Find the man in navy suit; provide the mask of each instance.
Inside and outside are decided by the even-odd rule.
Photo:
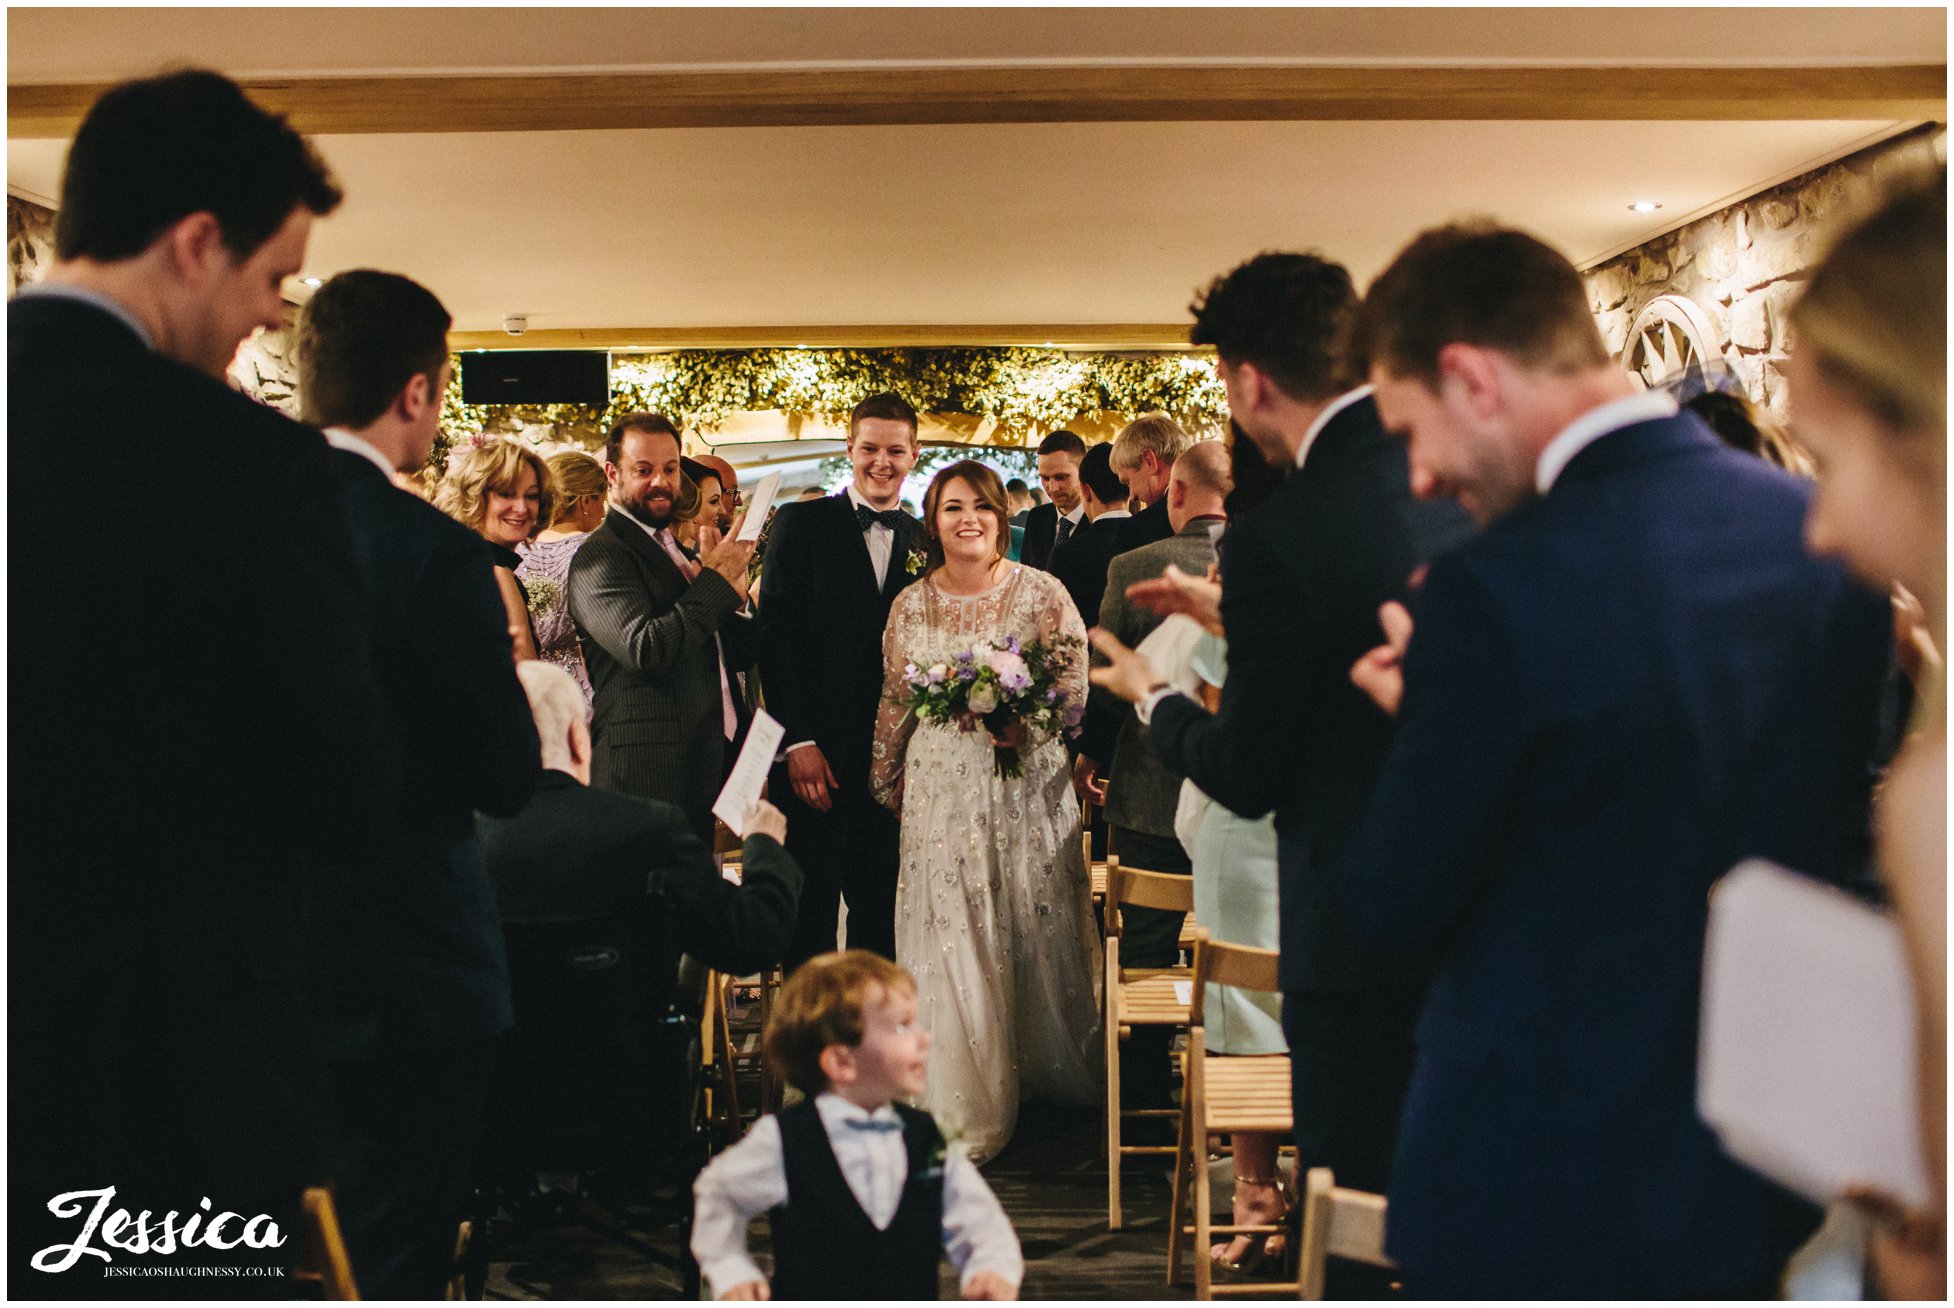
[[[392,482],[394,471],[418,471],[432,453],[448,372],[446,335],[451,317],[434,294],[403,276],[361,269],[337,275],[314,293],[301,318],[298,344],[302,406],[335,449],[375,631],[375,663],[402,733],[404,774],[398,821],[375,856],[352,861],[314,905],[315,1003],[331,1069],[337,1122],[334,1179],[341,1219],[363,1295],[378,1298],[439,1298],[451,1272],[455,1227],[465,1212],[468,1155],[479,1127],[495,1040],[513,1023],[504,941],[474,812],[510,817],[527,801],[541,773],[537,732],[516,673],[508,622],[480,536]]]
[[[1296,469],[1266,500],[1222,535],[1220,609],[1202,615],[1229,635],[1229,672],[1218,714],[1164,688],[1145,661],[1102,632],[1093,638],[1113,663],[1092,678],[1137,704],[1163,762],[1230,809],[1250,819],[1274,811],[1278,837],[1283,1023],[1291,1054],[1298,1167],[1330,1166],[1348,1186],[1379,1189],[1388,1175],[1399,1108],[1410,1075],[1412,1025],[1422,994],[1421,972],[1380,968],[1354,937],[1339,898],[1345,846],[1367,803],[1391,740],[1392,722],[1348,678],[1349,665],[1380,640],[1379,605],[1407,594],[1417,568],[1471,531],[1455,505],[1419,503],[1411,494],[1405,451],[1381,428],[1368,388],[1352,387],[1339,346],[1358,300],[1346,269],[1312,254],[1272,253],[1259,256],[1214,282],[1198,307],[1193,340],[1216,347],[1233,419],[1270,465]],[[1375,1293],[1385,1287],[1369,1269],[1333,1266],[1332,1298]],[[1148,591],[1185,597],[1201,588],[1149,582]]]
[[[1796,478],[1730,449],[1665,396],[1638,392],[1599,339],[1577,271],[1554,250],[1522,232],[1467,225],[1422,234],[1371,287],[1356,334],[1385,424],[1406,436],[1418,493],[1454,497],[1485,525],[1478,538],[1435,562],[1409,614],[1391,610],[1392,639],[1353,671],[1400,723],[1371,808],[1346,857],[1348,910],[1372,949],[1411,970],[1434,967],[1392,1178],[1387,1248],[1418,1298],[1774,1298],[1782,1268],[1814,1216],[1724,1154],[1695,1111],[1698,1001],[1707,898],[1716,879],[1740,859],[1759,855],[1823,877],[1844,871],[1854,845],[1890,637],[1887,604],[1802,547],[1808,489]]]
[[[806,874],[795,935],[786,957],[787,970],[836,946],[838,906],[846,898],[848,944],[893,958],[899,851],[898,819],[869,796],[868,782],[876,716],[883,684],[882,638],[893,600],[921,574],[925,539],[921,524],[899,508],[903,485],[918,457],[918,416],[901,397],[887,393],[866,397],[852,412],[847,445],[854,478],[845,493],[781,508],[770,527],[758,609],[758,654],[768,711],[784,725],[786,750],[771,789],[788,817],[789,849]]]
[[[96,1258],[52,1273],[28,1265],[37,1251],[76,1240],[80,1222],[49,1211],[59,1193],[115,1185],[114,1208],[268,1214],[290,1235],[302,1188],[322,1175],[325,1081],[307,1020],[303,930],[309,898],[333,866],[368,849],[396,799],[400,757],[374,670],[366,604],[332,452],[318,432],[236,392],[222,378],[242,337],[283,325],[282,279],[301,272],[310,225],[341,200],[326,166],[298,134],[217,73],[186,71],[115,86],[89,110],[68,153],[55,235],[57,263],[8,307],[9,443],[20,468],[64,466],[84,457],[122,489],[81,527],[58,498],[19,489],[10,502],[17,541],[9,572],[18,631],[45,632],[59,687],[22,640],[12,669],[11,727],[25,754],[10,778],[10,1011],[10,1287],[17,1298],[100,1297],[108,1286]],[[221,522],[169,531],[138,504],[159,487],[234,487]],[[145,1278],[137,1295],[265,1295],[267,1281],[248,1277]],[[185,1262],[286,1264],[292,1243],[274,1250],[200,1248]],[[117,1265],[173,1259],[116,1252]]]
[[[1083,439],[1069,430],[1058,430],[1047,435],[1038,446],[1037,461],[1041,485],[1049,500],[1030,509],[1025,518],[1020,560],[1029,566],[1049,570],[1052,553],[1085,524],[1085,509],[1078,472],[1087,450]]]
[[[1096,625],[1105,589],[1109,566],[1113,558],[1128,548],[1126,531],[1132,520],[1127,487],[1112,467],[1110,443],[1090,448],[1077,469],[1085,524],[1052,551],[1045,567],[1061,582],[1087,626]]]

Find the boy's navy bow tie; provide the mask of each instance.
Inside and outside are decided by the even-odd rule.
[[[853,1130],[875,1132],[896,1132],[902,1129],[900,1120],[879,1120],[863,1118],[865,1119],[844,1119],[846,1126]]]
[[[896,530],[906,515],[899,510],[895,509],[880,511],[861,505],[856,505],[855,512],[860,528],[865,531],[878,522],[892,530]]]

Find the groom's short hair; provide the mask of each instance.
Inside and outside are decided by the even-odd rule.
[[[894,962],[862,949],[821,954],[796,969],[780,989],[762,1038],[764,1054],[777,1073],[810,1098],[828,1089],[828,1080],[820,1065],[821,1053],[832,1044],[858,1048],[864,1036],[864,1011],[874,986],[888,992],[917,990],[913,976]]]
[[[848,431],[851,441],[860,422],[864,419],[878,419],[902,422],[909,427],[913,438],[919,427],[919,419],[915,408],[900,396],[891,392],[884,392],[868,396],[856,405],[850,415]]]

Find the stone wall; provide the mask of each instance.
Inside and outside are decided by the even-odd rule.
[[[1718,337],[1710,346],[1742,378],[1751,397],[1782,421],[1785,415],[1786,314],[1837,233],[1876,204],[1889,188],[1932,171],[1944,161],[1944,126],[1931,125],[1867,149],[1695,221],[1597,265],[1585,274],[1591,304],[1610,349],[1621,355],[1638,314],[1660,295],[1682,296],[1694,302]]]
[[[291,349],[296,338],[297,307],[287,304],[283,328],[259,333],[241,344],[227,374],[239,391],[297,417],[297,368]],[[19,287],[36,282],[53,262],[54,212],[10,194],[7,199],[9,298]]]

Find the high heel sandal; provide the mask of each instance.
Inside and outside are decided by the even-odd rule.
[[[1287,1236],[1279,1232],[1260,1237],[1246,1234],[1233,1236],[1227,1243],[1211,1245],[1208,1257],[1215,1268],[1234,1273],[1253,1274],[1271,1263],[1280,1263],[1287,1251]],[[1271,1178],[1235,1178],[1236,1196],[1240,1196],[1243,1185],[1274,1188],[1281,1205],[1279,1212],[1258,1222],[1243,1222],[1237,1213],[1237,1224],[1282,1225],[1294,1209],[1294,1197],[1284,1176],[1279,1173]],[[1247,1242],[1247,1247],[1234,1260],[1227,1256],[1241,1242]]]

